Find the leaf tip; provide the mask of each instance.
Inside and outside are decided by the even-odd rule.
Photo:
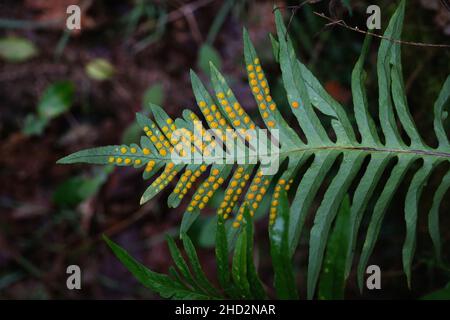
[[[140,199],[140,205],[142,205],[146,203],[147,201],[146,197],[142,196]]]
[[[66,157],[61,158],[56,161],[56,164],[65,164],[69,163],[67,161],[68,156],[64,156]]]
[[[101,236],[101,237],[104,241],[108,243],[112,241],[106,236],[107,235],[103,233]]]
[[[217,73],[218,72],[217,68],[212,61],[209,61],[209,65],[211,72]]]
[[[243,35],[244,41],[248,40],[249,36],[249,34],[247,29],[244,25],[243,30]]]

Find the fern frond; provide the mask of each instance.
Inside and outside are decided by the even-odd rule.
[[[273,190],[269,212],[269,230],[272,235],[277,235],[280,207],[280,197],[299,181],[295,190],[288,217],[286,239],[277,238],[276,247],[292,257],[300,239],[306,218],[319,189],[331,174],[332,168],[337,168],[316,211],[309,239],[308,280],[308,298],[313,298],[320,272],[329,235],[340,205],[346,194],[350,194],[349,235],[350,242],[345,252],[345,276],[349,276],[364,213],[369,217],[369,223],[358,266],[358,283],[361,289],[366,267],[376,243],[385,214],[406,174],[420,163],[409,185],[405,201],[405,216],[406,236],[402,252],[403,267],[409,284],[411,280],[411,265],[415,252],[419,200],[430,175],[439,164],[450,161],[450,145],[444,126],[450,94],[450,76],[446,81],[434,106],[434,128],[439,144],[436,148],[428,146],[421,137],[409,111],[402,73],[400,44],[386,39],[400,39],[404,16],[405,2],[401,1],[386,30],[378,51],[377,68],[379,95],[378,114],[381,128],[379,132],[368,109],[367,97],[364,86],[364,64],[370,43],[370,37],[365,38],[361,54],[352,72],[352,91],[356,124],[360,141],[344,108],[329,95],[307,67],[297,59],[291,40],[287,36],[281,12],[275,11],[278,39],[270,36],[275,56],[280,65],[283,82],[290,108],[303,132],[304,139],[290,127],[279,111],[273,98],[259,58],[246,30],[243,31],[245,63],[250,87],[267,132],[261,138],[270,142],[277,133],[280,147],[273,149],[284,169],[278,173],[265,174],[263,160],[268,150],[260,151],[255,140],[247,133],[253,129],[260,129],[240,104],[221,73],[211,63],[211,80],[214,96],[209,92],[195,73],[191,70],[191,79],[194,95],[206,124],[193,112],[185,110],[182,118],[172,119],[158,106],[151,106],[153,120],[138,113],[137,120],[145,134],[140,145],[102,147],[77,152],[62,159],[58,163],[88,163],[143,167],[145,180],[161,172],[144,193],[140,203],[148,201],[181,175],[168,201],[170,207],[177,207],[192,188],[194,192],[183,217],[180,233],[185,234],[202,209],[206,207],[217,190],[228,181],[222,201],[218,209],[220,237],[228,230],[228,245],[222,240],[220,247],[216,247],[221,284],[225,287],[231,276],[226,259],[229,250],[236,246],[233,271],[234,286],[225,288],[227,293],[238,297],[262,296],[261,289],[253,293],[251,288],[258,282],[248,255],[251,248],[245,246],[247,236],[252,232],[244,222],[251,220],[272,184]],[[432,208],[429,213],[429,232],[439,258],[441,249],[438,210],[450,185],[450,173],[447,172],[434,195]],[[294,297],[297,293],[289,287],[292,276],[278,267],[276,287],[282,297]],[[182,264],[177,264],[182,275],[193,288],[197,283],[210,293],[214,291],[203,278],[197,279],[186,273]],[[185,146],[200,163],[175,162],[174,157],[182,157],[186,149],[179,146]],[[207,131],[207,128],[225,131],[231,129],[235,130],[232,136],[219,138]],[[330,121],[337,141],[332,140],[317,112]],[[246,156],[227,162],[226,155],[238,149]],[[410,142],[405,142],[400,133],[402,127]],[[214,149],[221,150],[223,154],[211,156]],[[372,211],[367,210],[371,201],[375,203]],[[176,134],[179,130],[184,134],[180,138]],[[385,182],[381,178],[384,173],[388,177]],[[377,187],[382,190],[380,194],[375,193]],[[234,220],[225,226],[225,220]],[[301,176],[297,173],[301,170],[305,173]],[[232,144],[233,139],[240,143]]]
[[[266,299],[267,295],[254,264],[254,256],[253,249],[254,236],[252,218],[247,207],[244,207],[244,227],[238,237],[234,250],[231,268],[229,262],[228,242],[222,215],[217,218],[216,249],[217,277],[221,288],[217,289],[208,279],[201,266],[193,243],[187,234],[183,234],[183,246],[188,259],[184,259],[180,250],[172,238],[167,237],[167,241],[171,255],[176,267],[170,266],[168,275],[160,274],[150,270],[134,259],[122,248],[104,236],[104,239],[115,255],[134,276],[140,282],[163,297],[177,299],[222,299],[226,298],[243,299]],[[286,194],[284,191],[280,199],[280,217],[276,220],[274,229],[271,234],[271,249],[275,274],[274,282],[277,289],[277,293],[280,298],[296,297],[296,292],[293,272],[288,249],[288,232],[287,223],[289,215],[289,208]]]

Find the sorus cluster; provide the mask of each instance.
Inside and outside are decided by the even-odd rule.
[[[207,170],[207,166],[203,164],[196,167],[198,168],[194,170],[188,169],[186,169],[180,178],[174,190],[174,193],[178,195],[179,199],[182,199],[198,178]]]
[[[253,217],[267,191],[267,189],[270,183],[272,176],[264,176],[262,171],[259,169],[251,184],[247,192],[244,201],[244,205],[240,206],[239,212],[235,219],[233,223],[233,227],[237,228],[241,225],[241,221],[242,221],[245,208],[245,205],[247,205],[249,210],[249,214]]]
[[[194,195],[188,207],[187,211],[192,212],[197,205],[199,209],[203,209],[207,204],[215,192],[220,186],[224,182],[224,178],[219,176],[221,173],[219,169],[213,167],[208,178],[202,183]]]
[[[279,179],[275,187],[275,190],[273,195],[273,199],[271,203],[269,219],[270,226],[271,225],[275,222],[277,216],[277,212],[279,201],[280,191],[284,188],[285,192],[289,190],[293,182],[293,179],[289,180],[287,183],[285,179]]]
[[[150,150],[146,148],[141,150],[139,147],[135,146],[130,147],[126,146],[122,146],[117,148],[116,152],[122,155],[118,156],[111,156],[107,159],[109,163],[114,163],[118,165],[123,165],[127,166],[129,165],[133,165],[137,167],[141,166],[143,162],[142,157],[144,155],[150,155]]]
[[[255,58],[252,64],[247,64],[247,71],[249,82],[250,87],[254,96],[257,101],[260,111],[265,122],[269,128],[274,128],[276,124],[273,111],[277,109],[276,105],[271,96],[269,87],[258,58]]]

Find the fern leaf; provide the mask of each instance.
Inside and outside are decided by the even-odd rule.
[[[195,280],[210,296],[219,296],[217,289],[213,286],[206,276],[200,264],[200,262],[195,249],[194,245],[189,237],[186,234],[182,237],[183,241],[183,245],[192,267]]]
[[[331,142],[316,114],[314,113],[302,74],[298,63],[296,63],[295,54],[292,47],[285,38],[285,30],[280,11],[275,12],[280,49],[279,56],[282,73],[283,82],[287,93],[288,102],[301,127],[305,134],[308,143],[318,145]]]
[[[448,138],[444,129],[444,123],[443,125],[444,120],[448,117],[448,111],[444,111],[444,107],[447,103],[447,107],[450,97],[450,76],[448,76],[435,103],[434,108],[434,127],[439,143],[439,148],[450,150],[450,144]]]
[[[273,97],[261,62],[247,31],[243,29],[244,57],[249,86],[265,127],[259,128],[238,101],[224,77],[214,65],[210,64],[212,95],[194,72],[190,73],[193,92],[202,117],[189,110],[184,110],[181,118],[171,119],[161,107],[150,105],[151,117],[136,114],[137,121],[144,133],[139,144],[110,146],[79,151],[58,161],[67,164],[77,163],[110,164],[143,168],[143,179],[154,178],[142,196],[141,203],[150,200],[180,176],[168,200],[169,207],[177,207],[186,196],[191,195],[181,222],[180,232],[196,275],[189,274],[189,269],[174,245],[170,245],[179,271],[171,270],[172,278],[180,278],[175,285],[185,291],[181,295],[214,293],[214,289],[201,274],[199,265],[190,242],[184,239],[189,228],[222,185],[225,191],[219,207],[216,252],[219,282],[227,296],[238,298],[266,297],[253,264],[253,254],[251,220],[264,198],[271,199],[268,217],[273,257],[284,261],[284,266],[277,265],[275,287],[281,298],[296,297],[290,268],[284,269],[296,251],[308,214],[320,189],[326,190],[313,217],[314,224],[309,232],[308,282],[307,297],[313,298],[332,226],[344,196],[350,194],[349,244],[345,251],[345,279],[350,274],[361,229],[361,222],[366,214],[369,223],[357,268],[358,284],[361,289],[366,268],[377,241],[385,214],[406,174],[413,170],[405,201],[406,238],[402,250],[402,259],[407,281],[411,284],[411,265],[414,258],[417,233],[418,205],[424,187],[437,165],[450,161],[450,145],[444,122],[448,114],[447,106],[450,96],[450,76],[446,80],[434,105],[434,128],[439,144],[435,149],[424,142],[409,110],[402,72],[400,43],[386,39],[401,39],[405,1],[401,1],[386,29],[378,50],[377,69],[379,95],[377,121],[369,112],[365,84],[364,63],[369,50],[370,37],[366,37],[352,73],[351,83],[356,124],[355,129],[346,110],[328,94],[319,81],[297,57],[279,10],[275,12],[278,39],[270,38],[275,58],[279,63],[289,106],[302,131],[300,136],[282,116]],[[434,194],[432,207],[429,213],[429,231],[438,259],[441,249],[439,230],[439,208],[450,185],[450,176],[448,171]],[[267,173],[263,159],[272,152],[283,170]],[[280,207],[283,196],[294,184],[298,186],[287,214],[284,205]],[[270,143],[266,150],[260,150],[250,130],[268,128],[259,138]],[[222,136],[206,129],[235,131],[230,135]],[[234,247],[233,270],[229,270],[228,255]],[[237,151],[243,154],[230,160],[228,156]],[[333,130],[337,140],[330,139],[329,130]],[[184,160],[187,152],[195,162]],[[405,132],[409,141],[404,141],[400,132]],[[170,288],[163,294],[175,296]],[[376,122],[380,123],[381,131],[377,130]],[[327,128],[324,117],[331,126]]]
[[[218,279],[220,284],[224,289],[226,293],[232,293],[234,288],[230,285],[231,279],[231,274],[229,266],[228,257],[228,244],[227,237],[225,229],[224,220],[222,216],[218,217],[217,225],[216,238],[215,249],[217,269]]]
[[[384,187],[383,191],[376,202],[369,224],[358,267],[358,283],[360,290],[362,290],[363,278],[369,258],[373,250],[380,231],[382,222],[387,208],[404,176],[412,163],[416,158],[415,156],[407,155],[402,155],[398,157],[398,162],[393,169]]]
[[[435,250],[437,260],[441,263],[441,242],[439,230],[439,207],[444,197],[445,193],[449,190],[450,186],[450,172],[448,172],[443,178],[438,188],[437,189],[433,198],[432,206],[429,213],[428,219],[428,223],[429,233],[433,243]]]
[[[247,233],[245,229],[239,234],[236,244],[235,251],[233,256],[232,267],[232,277],[238,292],[240,298],[245,298],[249,299],[251,296],[250,289],[250,285],[248,279],[247,270],[248,272],[247,265],[248,264],[247,257],[248,259],[247,250]]]
[[[337,174],[331,183],[317,212],[312,229],[310,234],[309,251],[308,278],[308,298],[312,300],[321,267],[321,266],[327,239],[331,226],[340,204],[345,196],[352,181],[361,166],[364,159],[364,155],[361,151],[344,155],[341,166]]]
[[[340,207],[338,214],[328,241],[324,263],[321,273],[318,292],[318,298],[322,300],[331,300],[344,299],[345,283],[345,274],[346,252],[350,245],[351,236],[350,223],[350,200],[348,196],[346,196]]]
[[[164,298],[185,299],[210,299],[210,296],[193,291],[187,288],[178,281],[175,281],[168,276],[167,275],[159,274],[150,270],[134,259],[122,248],[113,242],[105,236],[103,238],[119,260],[126,266],[129,271],[133,274],[135,278],[145,286],[158,293]]]
[[[416,244],[416,231],[418,215],[418,205],[422,190],[428,178],[435,166],[439,165],[439,162],[429,158],[425,158],[423,165],[416,173],[411,182],[406,195],[405,204],[406,237],[403,247],[403,267],[407,278],[408,286],[411,287],[411,266]]]
[[[246,222],[245,226],[245,230],[247,242],[246,241],[247,263],[247,274],[251,296],[256,299],[266,299],[266,294],[263,285],[260,279],[254,263],[253,249],[254,247],[254,232],[252,220],[252,216],[250,215],[250,211],[246,205],[244,208],[244,217]]]
[[[274,285],[279,299],[294,299],[299,298],[295,284],[295,278],[292,266],[291,257],[289,253],[288,237],[289,227],[289,210],[286,192],[282,190],[277,208],[281,213],[276,217],[274,222],[269,229],[269,233],[271,248],[271,253],[274,271]]]
[[[293,255],[298,244],[303,226],[308,212],[311,206],[313,200],[331,167],[340,153],[333,151],[320,151],[315,154],[313,162],[306,172],[299,185],[291,206],[290,219],[289,242],[291,255]]]
[[[405,145],[401,138],[395,120],[395,116],[390,91],[391,82],[390,59],[392,52],[393,42],[386,39],[400,39],[401,27],[403,22],[404,10],[404,1],[402,1],[394,13],[383,36],[385,39],[382,40],[378,51],[377,66],[377,70],[379,93],[379,108],[380,124],[385,137],[385,141],[386,145],[390,145],[396,147],[404,147]]]
[[[368,166],[355,191],[353,198],[353,203],[351,207],[349,231],[351,235],[350,245],[346,254],[346,277],[348,277],[350,271],[355,250],[357,242],[358,231],[363,217],[363,213],[365,212],[370,199],[376,187],[380,180],[381,176],[385,169],[391,158],[389,155],[383,154],[372,154]]]
[[[368,146],[381,146],[381,144],[377,131],[375,123],[369,112],[366,92],[364,84],[365,77],[364,68],[364,63],[371,41],[371,36],[366,36],[362,48],[360,56],[352,72],[352,76],[351,83],[355,117],[361,137],[361,144]]]

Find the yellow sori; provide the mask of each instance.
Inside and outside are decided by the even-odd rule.
[[[273,129],[276,125],[274,115],[271,111],[276,111],[276,106],[275,102],[273,102],[267,82],[258,58],[255,58],[252,62],[254,64],[247,64],[247,71],[249,79],[249,84],[255,98],[258,102],[258,106],[262,111],[262,115],[265,120],[268,127]],[[266,111],[267,107],[270,111],[268,112]]]

